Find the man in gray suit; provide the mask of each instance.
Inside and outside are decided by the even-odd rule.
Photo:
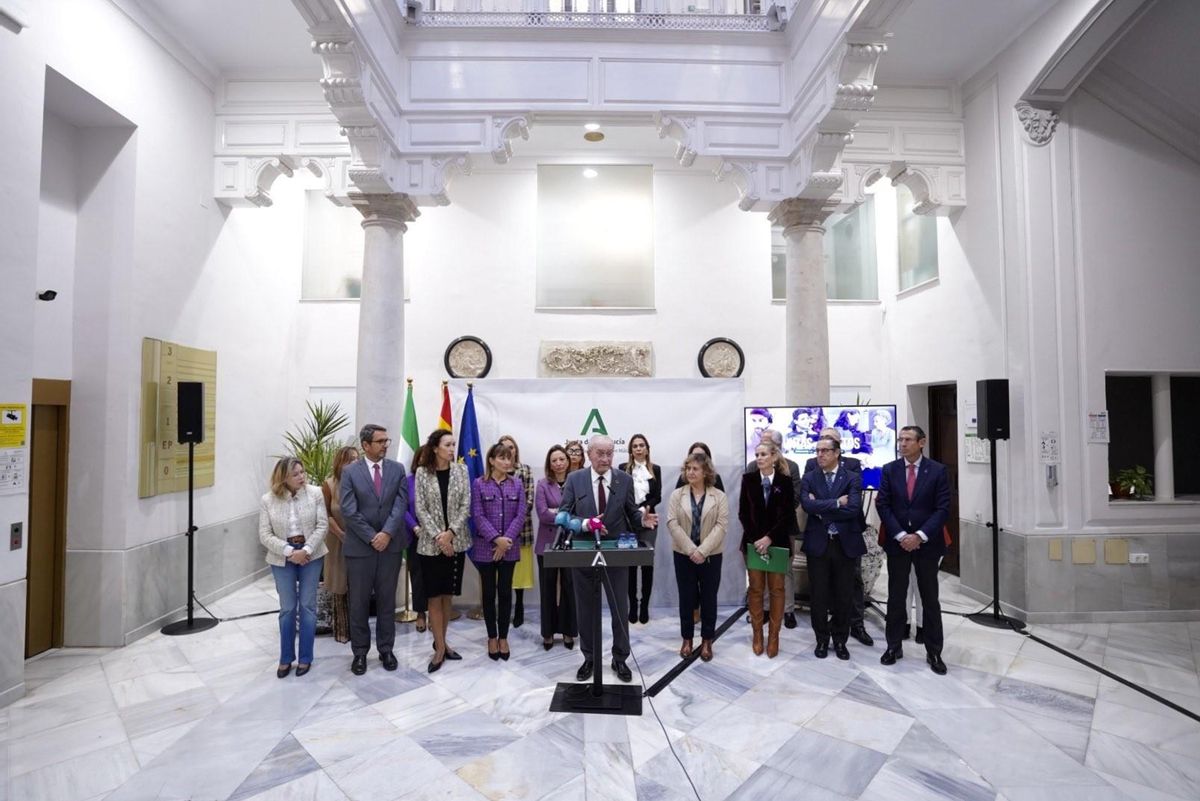
[[[362,428],[359,438],[364,457],[343,470],[341,482],[340,504],[347,531],[343,547],[347,574],[349,621],[353,657],[351,669],[356,676],[366,672],[366,656],[370,647],[369,604],[374,592],[376,608],[376,647],[383,666],[389,671],[397,669],[397,660],[393,652],[395,633],[395,597],[403,550],[407,545],[408,535],[404,519],[407,503],[407,484],[403,466],[385,457],[390,442],[386,428],[368,423]]]
[[[657,527],[658,519],[654,512],[643,512],[635,505],[632,478],[625,472],[611,469],[614,451],[613,440],[605,435],[590,438],[587,452],[591,467],[570,473],[564,486],[560,509],[577,518],[601,517],[603,524],[602,534],[605,539],[615,539],[622,533]],[[630,682],[633,675],[626,662],[630,652],[628,625],[628,571],[624,569],[607,571],[608,580],[604,581],[613,629],[612,667],[621,681]],[[577,681],[584,682],[592,676],[596,652],[601,643],[592,642],[594,621],[601,612],[595,599],[597,577],[591,568],[574,570],[574,588],[583,662],[577,673]]]

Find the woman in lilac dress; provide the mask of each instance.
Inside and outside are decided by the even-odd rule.
[[[562,633],[564,646],[569,649],[573,648],[577,627],[574,608],[573,589],[570,570],[544,567],[543,553],[554,541],[557,529],[554,520],[561,502],[562,488],[567,476],[570,461],[565,448],[555,444],[548,450],[545,461],[544,477],[537,482],[535,493],[535,508],[538,524],[538,531],[534,549],[537,557],[540,579],[541,629],[545,651],[553,647],[555,634]]]

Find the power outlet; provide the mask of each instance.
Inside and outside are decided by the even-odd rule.
[[[1142,565],[1149,564],[1150,558],[1149,553],[1129,553],[1129,564],[1136,565]]]
[[[10,550],[20,550],[23,542],[23,523],[17,522],[10,525]]]

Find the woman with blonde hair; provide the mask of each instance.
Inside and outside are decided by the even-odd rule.
[[[771,547],[790,549],[790,538],[799,535],[793,500],[794,492],[788,464],[774,440],[764,437],[755,448],[755,464],[742,478],[739,508],[739,519],[743,528],[742,549],[750,546],[765,557]],[[749,584],[748,603],[752,626],[752,650],[756,656],[764,652],[763,627],[763,598],[765,589],[769,595],[769,627],[765,650],[770,659],[778,654],[778,639],[783,617],[784,599],[784,574],[749,568],[748,573]]]
[[[312,666],[316,623],[317,590],[326,549],[327,518],[321,490],[308,484],[302,463],[294,457],[282,457],[271,473],[271,488],[260,500],[259,539],[266,549],[266,561],[271,567],[279,598],[280,657],[276,676],[281,679],[289,674],[296,656],[297,622],[299,617],[299,658],[296,668],[296,676],[304,676]]]
[[[326,538],[327,555],[324,565],[324,588],[332,599],[332,631],[335,641],[341,643],[349,642],[349,632],[346,570],[342,547],[346,533],[340,507],[340,486],[342,471],[346,466],[355,462],[359,457],[358,449],[350,445],[337,449],[334,455],[331,474],[321,486],[328,523],[328,532],[334,536]]]

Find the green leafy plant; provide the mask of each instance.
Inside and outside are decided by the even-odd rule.
[[[1141,498],[1151,495],[1153,491],[1153,477],[1144,466],[1136,465],[1136,466],[1118,471],[1115,478],[1115,483],[1122,495],[1128,495],[1134,498]]]
[[[297,431],[285,433],[284,438],[287,448],[287,454],[300,460],[311,483],[322,484],[331,473],[334,455],[339,448],[348,443],[337,438],[337,433],[348,425],[349,420],[338,403],[313,402],[309,401],[307,405],[308,417],[301,425]]]

